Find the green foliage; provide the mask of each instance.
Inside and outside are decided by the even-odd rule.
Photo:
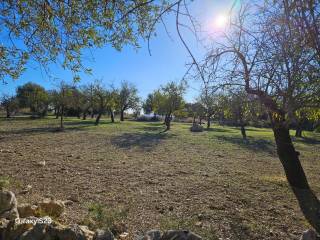
[[[203,105],[199,102],[194,102],[196,103],[189,103],[185,104],[185,109],[187,113],[188,117],[192,117],[196,118],[199,117],[204,118],[206,114],[206,110]]]
[[[13,113],[19,109],[19,103],[17,98],[13,96],[11,96],[3,95],[1,99],[1,106],[5,109],[7,118],[8,117],[10,117],[12,113]]]
[[[95,0],[83,1],[54,1],[50,0],[38,2],[33,0],[15,1],[6,0],[1,2],[0,7],[0,23],[1,27],[0,32],[4,39],[3,43],[0,47],[0,80],[2,80],[7,76],[14,78],[18,77],[24,69],[26,61],[31,57],[46,67],[50,63],[62,63],[62,66],[69,69],[75,73],[74,79],[79,81],[79,76],[77,73],[81,71],[90,72],[90,69],[86,69],[82,64],[81,56],[82,50],[94,46],[101,47],[106,44],[110,44],[116,49],[121,50],[122,46],[128,44],[138,47],[138,43],[139,37],[146,38],[153,29],[153,22],[156,18],[160,9],[165,3],[165,1],[151,1],[139,0],[129,1],[125,0],[109,1],[99,1]],[[23,46],[17,48],[18,43]]]
[[[154,95],[152,94],[148,94],[147,98],[143,103],[142,107],[144,111],[144,113],[148,114],[152,113],[154,109],[153,110],[154,104]]]
[[[9,177],[1,176],[0,179],[0,191],[4,189],[7,189],[10,185],[10,181]]]
[[[124,83],[123,81],[119,90],[119,106],[121,111],[124,111],[131,108],[132,109],[136,108],[139,103],[138,91],[136,87],[128,82],[124,81]]]
[[[164,86],[161,87],[153,93],[153,106],[154,112],[155,112],[160,115],[173,115],[178,116],[183,115],[183,112],[185,104],[183,97],[184,94],[186,89],[186,83],[184,82],[177,83],[173,82],[170,82]]]
[[[37,114],[43,117],[46,113],[48,104],[48,94],[45,89],[41,86],[37,84],[29,82],[17,88],[17,98],[19,102],[20,107],[28,107],[33,114]]]
[[[88,213],[86,217],[82,222],[90,228],[93,229],[97,228],[104,229],[114,230],[115,229],[117,225],[122,224],[127,217],[127,209],[120,208],[110,207],[109,208],[99,203],[90,203],[88,207]]]

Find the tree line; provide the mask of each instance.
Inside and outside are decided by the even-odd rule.
[[[114,122],[114,115],[116,112],[120,114],[120,120],[124,122],[124,112],[131,108],[134,111],[139,111],[139,104],[140,100],[137,93],[138,93],[137,88],[131,83],[124,81],[119,88],[110,87],[106,87],[99,81],[94,81],[96,82],[77,87],[77,86],[61,83],[58,89],[45,91],[45,88],[38,84],[29,82],[17,88],[15,96],[2,95],[1,104],[6,113],[6,117],[9,118],[16,112],[24,108],[28,109],[33,117],[42,117],[46,116],[48,112],[52,112],[58,120],[60,116],[60,128],[63,128],[63,118],[66,116],[75,116],[84,120],[89,116],[93,119],[95,116],[95,124],[98,125],[103,114],[107,114],[111,116],[111,121]]]
[[[21,109],[27,109],[30,113],[32,117],[44,117],[49,113],[55,116],[56,119],[60,118],[60,128],[63,129],[64,117],[71,116],[84,120],[88,117],[95,118],[95,124],[98,125],[103,115],[109,115],[111,123],[115,123],[115,114],[120,115],[120,121],[124,121],[126,111],[130,110],[133,116],[143,121],[143,116],[138,118],[142,109],[145,114],[154,114],[150,120],[163,120],[165,127],[165,131],[170,130],[173,118],[180,120],[187,118],[191,118],[193,123],[201,125],[205,123],[208,130],[211,126],[213,120],[223,125],[225,124],[239,127],[244,140],[247,140],[246,130],[246,126],[250,125],[258,127],[271,127],[271,122],[268,115],[266,107],[260,102],[258,98],[248,94],[244,90],[235,89],[208,94],[203,88],[194,102],[187,102],[184,97],[187,89],[187,84],[185,81],[175,82],[170,82],[162,86],[150,93],[144,101],[138,95],[138,91],[136,86],[126,81],[122,82],[118,89],[112,86],[106,87],[100,80],[86,85],[82,85],[78,86],[61,83],[57,89],[51,90],[45,90],[45,88],[38,84],[30,82],[18,87],[14,96],[3,95],[1,99],[1,106],[6,113],[6,117],[9,118]],[[304,109],[304,112],[298,111],[295,113],[299,124],[294,120],[291,124],[292,128],[296,128],[296,136],[301,138],[303,129],[308,130],[314,130],[319,123],[320,116],[320,112],[314,109]]]

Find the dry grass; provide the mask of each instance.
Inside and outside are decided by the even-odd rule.
[[[66,215],[61,218],[61,222],[83,222],[88,213],[88,205],[99,204],[111,209],[126,209],[125,221],[132,236],[150,229],[187,228],[201,235],[206,239],[298,239],[300,234],[307,226],[296,201],[286,182],[281,165],[275,153],[272,132],[268,129],[248,128],[249,143],[243,143],[239,129],[214,125],[210,131],[199,133],[190,133],[188,124],[174,123],[170,132],[159,134],[164,127],[158,123],[127,122],[111,124],[106,120],[96,128],[91,120],[85,121],[74,119],[67,119],[65,132],[54,131],[59,124],[55,119],[31,120],[22,118],[9,121],[1,120],[0,125],[0,171],[1,177],[8,177],[15,183],[11,187],[17,194],[28,185],[32,185],[32,190],[26,194],[18,194],[19,202],[35,202],[45,197],[52,196],[64,200],[71,196],[80,200],[67,207]],[[304,139],[295,142],[311,184],[316,193],[320,194],[320,166],[319,135],[308,133]],[[44,159],[47,163],[43,168],[36,164]]]

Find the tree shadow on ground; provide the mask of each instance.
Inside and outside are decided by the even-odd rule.
[[[293,142],[307,144],[312,145],[316,145],[320,144],[320,140],[314,138],[306,137],[296,138],[298,137],[292,137],[293,141]]]
[[[218,136],[214,137],[221,141],[225,141],[234,144],[238,145],[243,148],[248,149],[248,150],[257,152],[258,151],[267,153],[271,155],[275,155],[276,153],[275,145],[272,140],[256,139],[251,137],[247,137],[247,140],[243,140],[242,137],[232,136]]]
[[[235,130],[236,129],[224,128],[218,128],[212,127],[208,129],[209,128],[204,127],[204,131],[213,132],[234,132]]]
[[[87,125],[91,125],[91,126],[95,125],[96,120],[94,119],[86,120],[82,120],[78,119],[80,120],[66,120],[64,123],[64,125],[69,126],[76,126]],[[121,122],[116,122],[112,123],[111,121],[107,120],[100,120],[100,121],[98,125],[98,126],[101,125],[118,124]]]
[[[125,133],[119,136],[114,137],[111,141],[113,145],[123,149],[130,149],[136,147],[137,147],[144,151],[150,151],[156,146],[160,144],[165,140],[170,138],[174,136],[173,134],[162,134],[157,132],[153,133],[147,132],[145,133]]]
[[[34,134],[53,133],[59,132],[76,131],[80,131],[85,130],[85,128],[89,126],[86,125],[82,125],[82,126],[72,126],[65,128],[62,130],[58,127],[46,126],[48,127],[40,127],[24,128],[5,130],[1,130],[0,133],[2,135],[30,135]]]
[[[160,125],[148,126],[144,126],[138,127],[135,129],[142,130],[148,132],[158,132],[158,133],[162,131],[163,131],[164,127],[164,125],[162,124],[158,124]]]

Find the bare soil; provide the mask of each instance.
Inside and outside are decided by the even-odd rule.
[[[89,203],[99,203],[111,209],[126,209],[127,215],[125,222],[132,237],[149,229],[187,228],[208,239],[297,239],[308,226],[287,183],[280,163],[275,152],[271,130],[251,128],[247,132],[249,143],[242,142],[240,132],[237,128],[214,126],[211,130],[200,133],[190,133],[188,124],[174,123],[170,132],[159,133],[164,127],[158,123],[142,123],[130,121],[112,124],[105,120],[96,128],[91,120],[85,121],[74,119],[67,119],[65,132],[55,131],[59,123],[55,119],[31,120],[24,118],[9,120],[0,120],[0,177],[9,177],[11,181],[11,189],[16,193],[20,203],[35,203],[46,197],[52,197],[63,200],[70,198],[76,202],[67,206],[66,213],[58,220],[64,223],[82,223],[87,214]],[[314,191],[320,196],[320,166],[319,135],[306,133],[305,138],[296,140],[295,144],[301,155],[302,162]],[[20,192],[30,184],[33,188],[27,193]],[[42,161],[46,161],[45,167],[38,165]]]

